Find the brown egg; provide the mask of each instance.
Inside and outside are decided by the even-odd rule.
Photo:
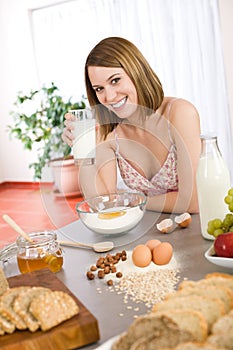
[[[164,265],[169,263],[172,257],[173,253],[173,248],[171,244],[167,242],[162,242],[162,243],[155,247],[152,252],[152,259],[155,264],[160,265]]]
[[[149,265],[151,263],[152,259],[152,254],[150,249],[148,246],[141,244],[137,246],[133,249],[132,258],[133,264],[139,267],[145,267]]]
[[[158,246],[161,242],[161,241],[157,239],[152,239],[154,240],[150,240],[146,242],[146,246],[148,246],[150,248],[151,252],[153,251],[154,247]]]

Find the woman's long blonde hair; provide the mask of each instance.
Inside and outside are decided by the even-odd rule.
[[[164,97],[163,89],[159,79],[145,58],[135,45],[126,39],[119,37],[109,37],[99,42],[91,51],[86,59],[85,70],[85,80],[87,95],[90,106],[96,108],[97,118],[100,125],[100,133],[102,138],[106,139],[107,135],[122,121],[115,113],[109,110],[104,106],[100,104],[95,92],[91,84],[88,73],[88,66],[115,67],[122,67],[133,83],[136,89],[138,97],[138,105],[144,107],[148,116],[158,109],[162,102]]]

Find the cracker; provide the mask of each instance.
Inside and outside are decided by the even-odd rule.
[[[22,330],[27,328],[26,324],[25,323],[21,317],[14,311],[13,306],[14,300],[18,294],[24,291],[27,291],[29,287],[16,287],[14,288],[10,288],[6,291],[4,293],[0,298],[0,314],[13,324],[15,324],[16,328]]]
[[[10,334],[14,332],[16,327],[15,328],[15,324],[14,324],[1,315],[0,316],[0,330],[1,328],[4,332],[3,334],[7,333],[11,333]],[[1,335],[1,331],[0,333]]]
[[[52,292],[47,292],[34,298],[30,305],[29,310],[40,323],[40,327],[44,332],[56,326],[62,322],[69,319],[75,315],[79,313],[79,308],[73,298],[68,294],[64,292],[60,291],[56,291]]]
[[[20,292],[16,297],[13,304],[13,308],[16,313],[22,318],[25,323],[27,327],[31,332],[35,332],[40,327],[40,323],[38,321],[29,310],[29,307],[33,299],[38,296],[46,292],[53,292],[49,289],[44,287],[31,287],[26,291]]]

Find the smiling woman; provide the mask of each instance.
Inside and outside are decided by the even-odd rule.
[[[91,51],[86,59],[85,70],[85,78],[88,101],[91,107],[96,109],[96,115],[99,126],[97,139],[96,164],[90,167],[80,166],[80,183],[85,196],[93,196],[97,194],[114,193],[120,189],[116,173],[119,172],[127,189],[142,192],[148,197],[147,208],[151,210],[171,212],[198,212],[195,177],[200,151],[200,129],[198,112],[194,106],[188,101],[171,97],[164,97],[162,85],[158,77],[142,54],[134,44],[122,37],[109,37],[99,42]],[[73,115],[67,112],[63,136],[63,140],[71,146],[73,145]]]

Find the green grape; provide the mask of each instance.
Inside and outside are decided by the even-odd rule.
[[[230,227],[233,226],[233,214],[229,213],[227,214],[226,214],[224,219],[223,222],[224,231],[227,232],[228,232]]]
[[[228,206],[229,209],[232,213],[233,211],[233,202],[231,202]]]
[[[229,205],[233,200],[233,196],[228,195],[224,198],[224,202]]]
[[[224,199],[224,201],[228,206],[230,213],[226,214],[223,220],[219,219],[220,218],[213,219],[208,222],[207,231],[211,236],[212,234],[215,238],[216,237],[223,233],[228,232],[233,232],[233,187],[228,190],[227,194]]]
[[[220,236],[219,235],[224,233],[223,229],[216,229],[213,234],[214,237]]]
[[[215,230],[214,224],[213,221],[215,220],[212,220],[208,222],[207,232],[211,235],[213,235]]]
[[[216,219],[212,220],[214,228],[217,229],[221,229],[223,224],[221,220],[219,219]]]
[[[225,218],[233,223],[233,214],[231,213],[227,213],[225,216]]]

